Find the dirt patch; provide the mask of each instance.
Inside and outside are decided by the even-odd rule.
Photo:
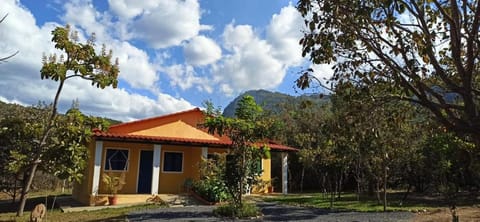
[[[451,212],[449,208],[440,208],[432,211],[417,213],[413,221],[416,222],[452,222],[452,216]],[[457,210],[457,214],[459,217],[459,221],[466,222],[476,222],[480,221],[480,207],[476,206],[472,206],[470,207],[459,207]]]

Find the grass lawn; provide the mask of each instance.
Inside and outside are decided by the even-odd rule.
[[[23,217],[16,217],[17,205],[12,205],[10,200],[5,196],[0,196],[0,221],[29,221],[30,211],[37,203],[45,203],[45,196],[48,196],[48,209],[46,221],[57,221],[61,222],[74,221],[125,221],[126,215],[130,212],[134,211],[164,207],[160,205],[150,204],[140,205],[122,208],[114,208],[92,211],[74,212],[64,213],[56,206],[52,207],[54,196],[52,195],[71,195],[68,193],[63,194],[58,192],[39,192],[31,194],[32,197],[28,199]]]
[[[411,211],[415,212],[424,210],[431,211],[440,208],[449,207],[449,205],[441,196],[422,196],[411,194],[404,203],[400,203],[404,193],[398,192],[387,194],[387,200],[388,204],[387,209],[389,211]],[[333,204],[333,209],[338,210],[355,211],[364,212],[383,211],[383,207],[382,203],[378,203],[376,197],[361,196],[358,202],[356,194],[351,193],[341,194],[341,198],[336,198]],[[273,196],[268,196],[263,200],[285,204],[330,209],[330,197],[321,193],[309,193],[307,194],[293,194]],[[474,196],[465,194],[460,196],[457,201],[457,206],[471,206],[480,203]]]
[[[148,205],[143,205],[130,207],[110,209],[103,209],[103,210],[76,212],[64,213],[57,209],[52,210],[48,209],[46,221],[66,221],[64,222],[71,221],[125,221],[126,216],[129,212],[141,210],[157,208],[162,206],[150,204]],[[14,212],[4,213],[0,213],[0,221],[29,221],[30,211],[24,213],[24,217],[16,217]]]

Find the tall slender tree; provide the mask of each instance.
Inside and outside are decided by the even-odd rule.
[[[117,87],[119,70],[118,65],[118,61],[111,63],[112,51],[107,52],[105,46],[103,46],[101,52],[97,54],[94,47],[94,35],[84,44],[78,42],[78,33],[70,30],[70,25],[65,27],[57,27],[52,32],[52,40],[55,44],[55,48],[61,50],[63,54],[58,56],[54,54],[43,57],[43,65],[40,71],[42,79],[50,79],[58,82],[57,90],[48,116],[42,130],[42,134],[35,145],[35,149],[31,160],[29,166],[28,178],[24,189],[22,189],[20,204],[17,212],[17,216],[22,216],[28,194],[36,172],[39,165],[44,159],[45,150],[49,147],[48,140],[51,136],[52,130],[56,127],[58,102],[65,83],[68,79],[75,78],[79,78],[90,81],[92,85],[103,89],[108,86]]]

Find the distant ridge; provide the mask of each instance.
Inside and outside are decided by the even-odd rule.
[[[266,90],[251,90],[243,93],[237,97],[231,102],[226,106],[222,114],[227,117],[233,117],[238,103],[243,96],[248,95],[254,97],[256,103],[260,105],[264,110],[273,111],[278,111],[283,104],[289,104],[298,103],[303,100],[307,99],[321,103],[324,102],[329,101],[330,96],[326,95],[322,97],[318,94],[309,95],[293,96],[282,93],[277,92],[273,92]]]
[[[24,110],[33,109],[33,107],[31,106],[24,106],[16,104],[5,103],[5,102],[0,101],[0,119],[1,121],[4,117],[13,112],[16,110],[20,110],[20,111]],[[104,117],[99,117],[103,119],[104,119],[110,123],[112,125],[117,124],[122,122],[120,121]]]

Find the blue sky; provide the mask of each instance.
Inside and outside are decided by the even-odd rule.
[[[70,106],[73,100],[78,99],[82,111],[88,114],[109,117],[125,121],[170,113],[200,106],[204,100],[211,100],[215,105],[224,107],[235,97],[246,90],[263,89],[297,95],[293,87],[299,69],[311,66],[307,60],[301,57],[301,49],[298,42],[302,35],[303,20],[294,7],[295,2],[283,0],[230,0],[152,0],[148,1],[126,0],[93,1],[85,0],[42,0],[1,0],[0,17],[8,13],[8,17],[0,26],[0,57],[19,50],[19,54],[7,62],[0,64],[0,101],[30,105],[42,101],[51,102],[56,86],[54,82],[40,79],[41,54],[59,53],[50,41],[50,32],[57,26],[71,24],[83,40],[94,31],[99,46],[103,44],[112,49],[120,64],[119,88],[101,90],[91,87],[89,83],[78,79],[67,83],[61,98],[60,110],[64,111]],[[320,78],[331,75],[330,65],[314,66]]]

